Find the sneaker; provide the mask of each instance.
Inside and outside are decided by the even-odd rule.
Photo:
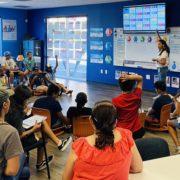
[[[180,154],[180,146],[177,146],[176,149],[176,154]]]
[[[62,140],[62,144],[59,146],[58,147],[59,150],[64,151],[68,146],[71,142],[72,141],[72,137],[71,136],[66,139]]]
[[[69,93],[71,97],[73,90],[68,90],[66,93],[68,95]]]
[[[43,160],[41,163],[36,165],[37,172],[38,171],[40,171],[46,168],[46,160]],[[48,164],[49,166],[52,162],[54,158],[54,155],[50,155],[49,157],[48,155]]]

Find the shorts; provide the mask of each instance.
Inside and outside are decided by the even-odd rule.
[[[30,135],[26,137],[21,140],[23,148],[26,149],[26,147],[30,146],[36,143],[37,141],[34,135],[34,133],[30,134]]]
[[[179,128],[180,130],[180,122],[179,124],[177,119],[171,120],[172,124],[173,122],[174,127]]]

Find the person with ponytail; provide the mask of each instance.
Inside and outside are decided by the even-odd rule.
[[[158,46],[159,52],[158,57],[154,59],[151,59],[157,63],[158,75],[158,80],[161,81],[166,81],[166,77],[168,72],[169,58],[170,53],[170,49],[165,40],[161,39],[158,42]]]
[[[83,137],[78,139],[72,144],[72,148],[64,170],[62,180],[72,180],[84,179],[88,180],[97,179],[115,179],[128,180],[128,173],[137,173],[142,171],[142,160],[132,137],[132,133],[126,129],[116,127],[116,122],[117,114],[115,106],[109,101],[101,101],[96,103],[92,111],[92,115],[90,117],[90,121],[94,129],[94,134],[87,137]]]
[[[67,112],[67,117],[70,123],[71,124],[72,124],[73,118],[78,116],[85,115],[91,115],[92,111],[92,109],[88,107],[85,107],[85,105],[87,102],[87,95],[83,92],[79,92],[76,97],[75,101],[77,104],[78,105],[69,107],[68,111]]]

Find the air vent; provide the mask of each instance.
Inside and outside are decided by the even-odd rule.
[[[12,7],[23,9],[27,9],[32,7],[30,6],[26,6],[20,5],[16,5]]]
[[[33,1],[31,0],[15,0],[13,1],[18,1],[22,2],[25,1],[23,2],[28,1]]]

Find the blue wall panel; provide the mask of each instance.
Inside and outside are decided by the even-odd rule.
[[[46,42],[46,24],[45,20],[47,17],[64,16],[79,16],[84,15],[88,17],[88,33],[87,37],[89,37],[89,28],[99,28],[101,27],[105,29],[108,28],[121,27],[123,26],[122,11],[123,6],[127,5],[140,4],[167,2],[167,26],[180,26],[180,21],[177,20],[180,19],[180,13],[178,13],[180,5],[180,1],[176,0],[145,0],[137,0],[133,1],[118,3],[114,3],[97,5],[79,6],[67,7],[47,9],[38,10],[34,10],[28,11],[28,29],[31,35]],[[154,86],[153,87],[154,74],[157,74],[157,71],[153,70],[143,69],[134,68],[120,67],[113,66],[112,61],[109,65],[104,62],[103,64],[94,64],[90,63],[89,40],[88,38],[87,48],[88,50],[87,75],[87,80],[90,81],[113,84],[117,84],[117,80],[115,80],[115,70],[125,71],[138,73],[144,75],[144,89],[149,90],[153,90]],[[114,41],[112,36],[103,38],[104,42],[110,41],[110,42]],[[180,73],[170,73],[171,77],[172,76],[180,77]],[[147,81],[145,78],[146,74],[150,75],[151,79]],[[170,88],[169,91],[171,92],[175,92],[178,90],[174,88]],[[100,73],[102,68],[103,72],[108,71],[107,75]],[[113,50],[112,48],[109,54],[113,57]],[[104,58],[107,53],[108,52],[104,51]],[[45,47],[45,57],[46,55],[46,45]]]
[[[27,23],[25,23],[25,19],[27,18],[27,11],[23,10],[19,10],[11,9],[0,8],[0,17],[3,19],[16,20],[17,22],[17,40],[15,41],[2,41],[2,53],[7,50],[11,52],[12,56],[15,57],[20,53],[20,46],[22,42],[22,41],[27,33]]]

